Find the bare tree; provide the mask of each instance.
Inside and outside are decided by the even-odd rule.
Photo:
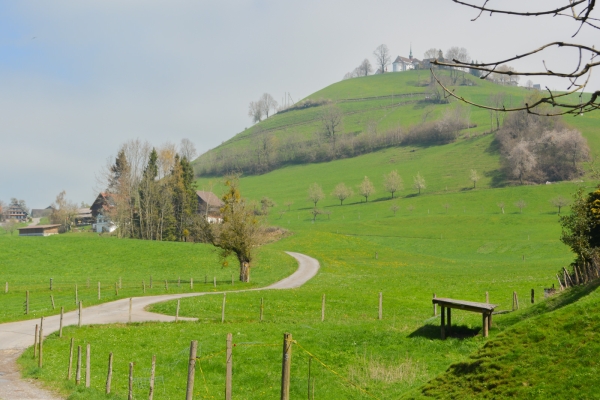
[[[520,200],[515,203],[515,206],[520,209],[520,213],[522,213],[523,208],[527,207],[527,203],[523,200]]]
[[[389,64],[391,60],[391,56],[388,47],[384,44],[382,44],[376,48],[374,52],[375,60],[377,66],[381,72],[379,73],[385,73],[386,69]]]
[[[287,208],[288,213],[290,210],[291,205],[295,204],[294,203],[294,202],[289,200],[284,203],[284,204]]]
[[[358,76],[368,76],[373,70],[372,66],[369,60],[368,59],[364,59],[362,63],[357,67],[356,71],[358,74]]]
[[[452,206],[448,203],[444,203],[443,206],[445,209],[447,214],[449,208]]]
[[[566,198],[560,195],[550,200],[550,202],[553,206],[558,208],[558,214],[560,214],[561,208],[564,207],[568,206],[571,202]]]
[[[501,110],[505,107],[506,93],[502,92],[492,94],[488,97],[488,101],[491,106],[490,113],[490,119],[495,116],[496,125],[496,129],[499,130],[502,122],[502,117],[504,114]],[[492,121],[490,121],[490,125],[492,125]],[[490,132],[492,129],[490,127]]]
[[[269,117],[269,113],[271,110],[276,111],[278,106],[278,104],[276,100],[270,94],[266,93],[264,93],[261,97],[259,101],[263,111],[263,113],[266,117],[267,118]]]
[[[325,195],[321,187],[321,186],[316,183],[314,183],[309,186],[308,193],[308,200],[314,203],[314,207],[316,208],[318,202],[326,197],[325,196]]]
[[[407,208],[411,214],[414,210],[415,208],[413,205],[409,205]]]
[[[506,213],[505,212],[504,210],[505,206],[505,203],[503,202],[499,202],[498,204],[497,202],[497,206],[501,209],[502,214]]]
[[[261,121],[264,115],[264,108],[261,101],[251,101],[249,105],[249,109],[248,114],[253,120],[254,123],[261,122]]]
[[[69,201],[66,197],[66,191],[63,190],[62,192],[58,194],[53,205],[53,210],[50,216],[50,221],[54,224],[60,224],[62,229],[65,231],[71,230],[73,224],[78,211],[78,207],[76,203]]]
[[[524,176],[536,166],[537,162],[534,154],[529,149],[529,145],[526,141],[521,141],[512,149],[507,159],[508,159],[513,177],[518,178],[522,185]]]
[[[433,62],[437,65],[451,65],[457,63],[482,72],[481,79],[486,79],[491,73],[513,76],[541,76],[561,78],[565,82],[566,90],[558,94],[546,87],[547,94],[532,103],[526,103],[522,106],[502,109],[502,111],[517,111],[524,110],[528,113],[540,115],[547,115],[580,114],[600,109],[600,92],[596,91],[585,101],[582,95],[587,86],[592,70],[600,64],[596,59],[600,54],[600,50],[580,43],[571,43],[563,41],[554,41],[546,44],[536,49],[501,60],[488,63],[474,63],[470,65],[457,60],[450,62]],[[451,0],[456,3],[476,10],[478,13],[472,21],[479,19],[483,15],[507,15],[529,17],[559,16],[568,18],[576,23],[574,37],[585,27],[593,29],[600,29],[595,13],[596,0],[562,0],[562,5],[551,3],[542,10],[512,9],[500,9],[488,7],[488,1],[483,2],[483,5],[474,4],[468,1]],[[578,54],[576,61],[576,68],[564,71],[548,68],[549,60],[543,55],[548,51],[556,50],[552,53],[556,57],[561,57],[561,50],[568,56],[574,49]],[[543,60],[542,69],[535,71],[523,71],[499,70],[501,65],[517,60],[539,56]],[[492,108],[467,99],[442,85],[448,95],[457,99],[481,108]],[[536,107],[543,104],[553,105],[552,109],[537,109]],[[574,93],[580,93],[578,100],[572,101]]]
[[[395,169],[389,173],[384,175],[384,186],[386,191],[391,193],[393,200],[394,196],[394,193],[399,190],[403,190],[403,181],[401,177]]]
[[[395,217],[397,212],[400,208],[400,207],[395,201],[390,208],[390,209],[393,213]]]
[[[334,189],[333,193],[332,191],[332,196],[340,200],[340,205],[343,205],[343,201],[352,196],[354,194],[353,193],[352,189],[345,185],[345,183],[339,183]]]
[[[468,63],[472,60],[471,59],[468,52],[466,48],[454,46],[452,47],[446,51],[445,55],[445,59],[450,60],[457,60],[462,63],[464,64]]]
[[[182,158],[186,158],[190,162],[194,160],[197,155],[197,151],[195,146],[192,141],[186,138],[184,138],[183,140],[182,138],[179,148],[179,154],[180,154]]]
[[[418,194],[420,194],[422,189],[426,189],[426,182],[423,176],[419,173],[414,177],[413,178],[413,188],[418,190]]]
[[[324,211],[316,208],[315,206],[310,212],[313,217],[313,222],[315,221],[317,216],[324,213]]]
[[[361,196],[365,197],[365,201],[368,202],[368,197],[374,193],[375,193],[375,189],[374,186],[367,176],[365,176],[363,180],[359,186],[358,185],[359,193]]]
[[[439,54],[439,50],[434,48],[431,48],[424,53],[424,59],[437,59]]]
[[[7,233],[10,233],[11,237],[15,231],[16,231],[19,224],[19,223],[20,222],[15,219],[8,219],[3,225],[3,226]]]
[[[480,177],[475,169],[472,169],[470,172],[470,179],[473,183],[473,187],[475,190],[477,181],[480,180]]]
[[[533,82],[530,78],[529,81],[528,79],[525,85],[526,88],[530,90],[533,89]]]
[[[331,142],[334,155],[336,150],[336,143],[337,135],[342,131],[343,127],[343,114],[340,108],[334,105],[326,105],[322,110],[319,117],[321,122],[322,134],[326,138]]]
[[[261,211],[262,215],[268,215],[269,213],[269,209],[275,207],[276,203],[271,199],[265,196],[264,195],[260,201],[261,205]]]

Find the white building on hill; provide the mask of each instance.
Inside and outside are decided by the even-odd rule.
[[[413,57],[412,52],[412,46],[408,58],[399,56],[394,60],[392,64],[392,68],[393,72],[402,72],[410,70],[413,70],[418,68],[421,61]]]

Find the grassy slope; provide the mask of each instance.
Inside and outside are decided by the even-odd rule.
[[[126,386],[127,362],[136,361],[143,377],[152,355],[157,353],[165,398],[180,396],[185,374],[186,347],[192,338],[200,341],[203,356],[211,356],[222,350],[226,333],[233,331],[237,345],[234,371],[236,396],[253,399],[277,397],[278,390],[281,334],[289,330],[297,341],[341,374],[380,398],[396,398],[410,393],[467,357],[487,342],[479,336],[480,316],[456,312],[453,319],[462,337],[439,341],[438,321],[431,317],[431,294],[483,301],[485,290],[502,309],[509,309],[512,290],[521,294],[524,317],[531,309],[523,299],[532,287],[538,295],[555,281],[554,272],[571,261],[572,255],[558,240],[560,233],[556,213],[547,200],[559,194],[567,196],[577,188],[574,183],[494,189],[499,158],[490,135],[438,147],[390,149],[352,159],[284,168],[261,176],[243,177],[242,194],[256,200],[268,195],[279,204],[271,213],[270,222],[292,230],[295,235],[268,247],[273,251],[287,250],[302,251],[319,259],[323,268],[316,278],[300,289],[289,291],[240,293],[227,295],[227,323],[220,324],[220,296],[212,296],[182,300],[182,315],[198,317],[201,323],[124,325],[67,330],[65,339],[50,338],[45,346],[46,369],[37,371],[26,354],[22,359],[28,375],[41,378],[67,393],[75,391],[73,385],[62,380],[69,337],[75,337],[78,343],[91,342],[95,352],[92,389],[79,394],[80,398],[101,397],[103,371],[107,352],[115,352],[119,378],[115,380],[116,392],[123,396]],[[355,187],[366,174],[373,180],[379,192],[366,204],[356,195],[341,207],[330,196],[318,205],[333,212],[329,218],[322,216],[312,224],[305,190],[313,182],[321,183],[328,194],[340,180]],[[313,362],[317,397],[326,399],[368,398],[326,369]],[[197,384],[198,399],[222,396],[224,362],[218,355],[201,363],[206,382]],[[389,208],[392,203],[381,187],[382,175],[397,168],[407,187],[396,201],[401,208],[395,218]],[[301,397],[305,392],[306,354],[297,346],[294,351],[292,397]],[[594,148],[600,149],[594,115],[572,120],[582,128]],[[515,314],[497,316],[491,339],[520,321]],[[429,187],[418,197],[409,183],[418,171],[426,177]],[[473,167],[485,176],[472,191],[467,172]],[[384,321],[377,321],[377,292],[384,292]],[[327,293],[327,319],[320,323],[320,298]],[[382,83],[375,93],[390,85],[376,79],[405,79],[390,75],[364,79]],[[154,310],[173,314],[175,302],[157,305]],[[265,298],[265,322],[257,322],[260,298]],[[520,215],[513,203],[523,198],[529,205]],[[506,214],[501,214],[496,204],[503,200],[507,205]],[[208,187],[209,179],[200,179],[200,187]],[[294,201],[288,213],[283,202]],[[452,204],[447,213],[441,205]],[[341,90],[338,99],[348,96]]]
[[[127,297],[143,295],[142,280],[146,282],[147,288],[146,295],[165,293],[165,279],[169,281],[169,293],[190,292],[189,280],[193,277],[195,282],[194,291],[218,290],[231,289],[231,268],[222,268],[218,255],[211,246],[200,244],[122,240],[90,234],[69,234],[47,237],[25,237],[0,235],[0,274],[2,307],[0,311],[0,322],[40,317],[59,313],[61,305],[67,310],[75,309],[75,285],[78,284],[78,296],[85,306]],[[287,276],[296,266],[295,261],[285,254],[265,248],[260,252],[254,279],[250,284],[238,284],[234,288],[261,286]],[[25,293],[30,290],[30,315],[24,315]],[[121,277],[122,287],[116,296],[114,285]],[[101,282],[102,300],[97,300],[97,282]],[[212,284],[213,276],[218,279],[218,288],[214,289]],[[56,309],[52,309],[50,295],[54,296]],[[151,274],[154,281],[153,289],[148,288]],[[49,290],[49,279],[53,277],[53,291]],[[180,277],[185,282],[179,288],[176,283]],[[4,293],[6,281],[9,285],[9,294]],[[204,277],[208,275],[209,285],[204,284]]]

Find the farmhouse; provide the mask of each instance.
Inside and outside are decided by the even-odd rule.
[[[59,224],[53,224],[51,225],[41,225],[18,228],[19,232],[19,236],[48,236],[52,235],[59,234],[59,229],[61,225]]]
[[[91,208],[79,208],[77,214],[75,218],[76,225],[80,226],[81,225],[88,225],[92,223],[93,221],[92,213]]]
[[[116,205],[112,193],[104,192],[99,194],[90,208],[91,216],[91,220],[96,222],[92,224],[92,230],[98,233],[109,232],[113,232],[117,227],[112,221],[110,217],[110,211]]]
[[[198,203],[197,213],[205,216],[209,223],[221,223],[222,219],[220,209],[224,206],[224,202],[215,195],[214,193],[205,191],[196,191]]]
[[[14,203],[10,204],[12,205],[9,205],[4,213],[4,218],[8,220],[13,219],[20,221],[24,221],[29,217],[29,213],[23,207],[18,204]]]
[[[36,218],[49,217],[55,209],[51,206],[46,207],[48,208],[42,209],[32,209],[31,212],[31,216],[32,218]]]

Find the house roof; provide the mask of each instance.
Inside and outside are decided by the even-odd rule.
[[[78,210],[78,216],[81,217],[90,216],[91,218],[92,212],[90,208],[81,208],[79,209]]]
[[[397,56],[397,57],[393,63],[402,63],[400,62],[407,63],[412,63],[419,62],[421,61],[413,57],[412,59],[400,56]]]
[[[202,191],[196,191],[197,196],[205,203],[209,205],[209,206],[222,207],[225,203],[213,193],[212,192]]]
[[[19,231],[24,230],[43,229],[47,229],[59,227],[62,225],[58,224],[50,224],[48,225],[37,225],[24,227],[18,228]]]

